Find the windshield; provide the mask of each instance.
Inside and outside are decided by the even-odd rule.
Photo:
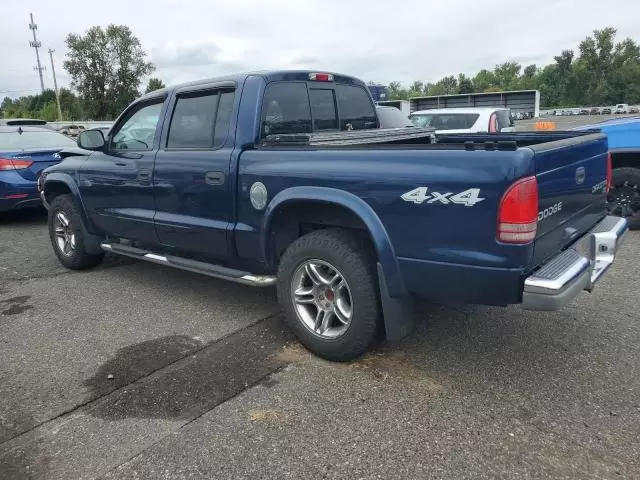
[[[72,147],[76,147],[76,142],[62,134],[57,132],[44,130],[40,131],[24,131],[20,133],[17,130],[9,132],[0,132],[0,150],[6,150],[10,151],[28,149],[42,149]]]
[[[444,130],[467,129],[472,128],[479,117],[479,114],[451,113],[438,113],[436,114],[414,114],[409,117],[414,124],[419,127],[431,127],[437,130]]]

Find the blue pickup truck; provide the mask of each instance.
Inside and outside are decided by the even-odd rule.
[[[85,131],[79,136],[77,149],[61,151],[64,161],[45,170],[38,185],[48,213],[49,233],[55,254],[67,269],[85,269],[101,263],[105,251],[254,286],[275,286],[288,324],[304,346],[326,359],[345,361],[361,355],[383,334],[390,342],[406,336],[413,326],[412,299],[418,297],[441,302],[499,305],[520,304],[524,309],[559,310],[582,291],[590,291],[612,263],[628,225],[624,219],[606,214],[606,195],[611,176],[606,135],[598,132],[555,132],[434,136],[433,130],[416,128],[380,129],[372,97],[363,81],[343,75],[303,71],[278,71],[244,74],[194,82],[152,92],[136,100],[122,113],[105,139],[100,131]]]
[[[640,116],[608,120],[598,123],[575,128],[576,131],[585,131],[593,129],[598,129],[607,135],[612,161],[612,184],[608,196],[608,209],[611,214],[618,215],[627,219],[630,229],[635,230],[640,229]]]

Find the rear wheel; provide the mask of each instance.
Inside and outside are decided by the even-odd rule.
[[[51,202],[48,214],[48,224],[49,234],[54,251],[62,265],[70,269],[79,270],[93,267],[101,263],[105,253],[92,254],[87,252],[85,233],[79,211],[71,195],[59,195]]]
[[[624,167],[613,170],[612,187],[607,197],[607,206],[608,210],[611,214],[626,218],[629,223],[629,227],[634,230],[640,229],[640,170],[635,168]]]
[[[317,355],[333,361],[348,361],[365,353],[374,341],[380,325],[381,314],[374,260],[359,243],[357,237],[345,230],[327,229],[312,232],[299,238],[288,247],[281,260],[278,273],[278,298],[285,312],[287,322],[301,343]]]

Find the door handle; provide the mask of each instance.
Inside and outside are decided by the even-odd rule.
[[[118,166],[127,166],[127,163],[121,162],[115,162],[115,165]]]
[[[222,172],[206,172],[205,176],[205,180],[206,184],[211,185],[222,185],[224,182],[224,173]]]

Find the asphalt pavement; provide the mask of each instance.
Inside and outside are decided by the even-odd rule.
[[[640,479],[640,331],[637,295],[640,279],[636,268],[640,247],[640,233],[631,232],[617,262],[592,294],[585,293],[561,312],[525,312],[518,309],[419,303],[415,310],[417,325],[413,334],[398,345],[381,345],[361,360],[339,365],[318,359],[299,346],[283,326],[273,290],[255,289],[109,255],[102,267],[81,273],[62,269],[50,248],[43,212],[24,212],[0,216],[0,479],[66,479],[87,478],[131,479],[180,478],[364,478],[506,478]]]

